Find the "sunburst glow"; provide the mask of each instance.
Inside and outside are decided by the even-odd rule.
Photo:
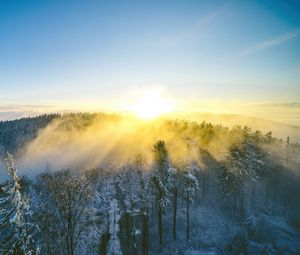
[[[162,115],[170,112],[172,108],[171,102],[168,100],[162,97],[162,95],[157,91],[148,91],[134,104],[131,106],[133,112],[139,117],[143,119],[150,119],[158,117]]]

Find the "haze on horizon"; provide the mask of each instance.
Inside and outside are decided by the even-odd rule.
[[[0,4],[0,119],[7,119],[44,112],[91,111],[130,112],[133,105],[138,105],[141,98],[150,91],[156,91],[165,102],[171,102],[173,113],[204,112],[242,114],[300,126],[300,5],[298,1],[152,1],[145,2],[105,1],[21,1],[3,0]]]

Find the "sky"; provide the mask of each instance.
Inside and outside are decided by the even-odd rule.
[[[283,1],[163,1],[123,1],[32,0],[0,0],[0,119],[16,117],[20,112],[30,113],[61,110],[65,109],[121,111],[122,107],[148,90],[160,90],[164,97],[175,102],[178,111],[200,111],[244,114],[276,120],[295,125],[300,125],[300,1],[291,0]]]

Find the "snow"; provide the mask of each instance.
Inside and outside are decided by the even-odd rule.
[[[217,255],[217,253],[213,251],[197,250],[189,250],[185,252],[184,255]]]

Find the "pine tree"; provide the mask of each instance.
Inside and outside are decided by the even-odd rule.
[[[181,174],[181,182],[183,190],[183,195],[186,205],[186,239],[189,240],[190,228],[190,205],[193,201],[196,195],[196,193],[199,188],[198,180],[197,179],[193,174],[193,168],[191,165],[187,165]]]
[[[236,212],[238,199],[240,203],[240,211],[243,212],[244,208],[244,202],[243,185],[246,179],[257,180],[261,175],[263,170],[264,162],[263,160],[265,156],[261,149],[254,142],[251,136],[248,133],[241,143],[232,145],[229,150],[229,152],[226,161],[221,163],[219,170],[218,177],[219,183],[220,181],[222,191],[225,197],[229,197],[233,198],[233,211]]]
[[[142,225],[142,245],[143,255],[148,255],[149,251],[149,211],[152,206],[153,202],[153,196],[151,191],[150,174],[147,172],[142,172],[141,175],[140,181],[141,191],[140,195],[141,201]]]
[[[119,201],[120,193],[119,187],[120,187],[121,176],[114,174],[111,168],[109,171],[102,171],[102,172],[96,187],[98,196],[97,197],[97,202],[98,214],[102,215],[103,221],[105,229],[102,230],[101,237],[100,250],[100,254],[121,254],[119,235],[119,223],[121,216]]]
[[[179,180],[179,172],[177,168],[174,172],[175,173],[174,176],[173,194],[173,239],[175,242],[177,235],[177,214],[178,198]]]
[[[140,174],[138,170],[139,166],[136,164],[129,164],[121,170],[117,177],[119,177],[118,188],[120,191],[119,198],[120,202],[119,203],[124,215],[125,221],[125,231],[127,238],[126,238],[128,246],[127,248],[133,255],[137,254],[136,234],[138,231],[136,227],[136,218],[141,215],[141,203],[140,196],[141,192],[140,179]]]
[[[154,156],[154,169],[152,179],[152,181],[157,192],[158,219],[159,241],[159,246],[161,250],[163,243],[163,213],[165,208],[169,202],[169,196],[170,190],[172,186],[171,181],[172,175],[174,174],[174,170],[171,166],[167,149],[164,141],[160,140],[154,144],[153,150]]]
[[[18,176],[14,158],[11,154],[7,153],[4,159],[8,173],[9,179],[7,183],[2,188],[3,193],[0,198],[0,228],[1,232],[0,239],[0,254],[19,254],[30,255],[34,253],[34,245],[32,236],[36,226],[31,221],[30,201],[28,197],[21,192],[21,178]]]

